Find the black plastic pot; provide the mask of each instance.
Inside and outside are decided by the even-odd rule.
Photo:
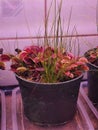
[[[98,66],[94,65],[90,63],[88,63],[88,65],[90,69],[90,72],[89,70],[87,74],[88,84],[88,96],[93,103],[98,103]]]
[[[83,75],[75,79],[68,81],[60,83],[40,83],[30,82],[23,79],[16,75],[16,77],[19,82],[21,92],[23,103],[24,113],[25,115],[30,121],[39,125],[60,125],[72,120],[76,112],[77,108],[77,101],[80,84]]]

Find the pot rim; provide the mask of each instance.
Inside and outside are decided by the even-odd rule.
[[[98,49],[96,47],[94,48],[92,48],[88,50],[88,51],[84,53],[85,58],[86,56],[85,57],[86,53],[95,49]],[[88,65],[89,64],[98,69],[98,66],[95,65],[88,61]]]
[[[98,68],[98,66],[95,65],[90,62],[87,63],[89,64],[96,68],[97,70]]]
[[[53,84],[51,85],[62,84],[72,82],[73,82],[78,79],[83,77],[84,73],[81,74],[81,75],[73,79],[67,81],[54,83],[47,83],[37,82],[26,80],[26,79],[21,77],[16,74],[15,73],[16,78],[18,78],[25,81],[25,82],[30,83],[36,84],[40,84],[47,85],[45,84],[49,85]]]

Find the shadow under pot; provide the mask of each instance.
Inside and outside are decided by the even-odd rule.
[[[77,109],[77,102],[79,90],[81,80],[83,76],[84,75],[79,76],[79,77],[69,81],[58,83],[42,83],[30,82],[24,79],[23,79],[16,75],[16,77],[19,83],[22,97],[24,113],[27,118],[33,123],[37,124],[38,125],[60,125],[65,123],[73,119],[76,113]]]

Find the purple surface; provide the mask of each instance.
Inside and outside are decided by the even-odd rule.
[[[5,86],[14,85],[18,84],[18,83],[13,72],[6,70],[0,70],[0,86]]]

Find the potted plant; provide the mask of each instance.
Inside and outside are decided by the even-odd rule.
[[[89,50],[84,54],[85,56],[88,60],[88,65],[90,69],[87,74],[88,82],[88,95],[90,99],[93,103],[98,103],[98,47],[94,47],[96,48],[93,48]]]
[[[24,113],[29,120],[34,123],[42,125],[59,125],[69,121],[72,120],[76,112],[77,108],[77,102],[79,89],[81,80],[83,76],[83,72],[88,70],[88,68],[86,64],[88,60],[84,57],[74,56],[71,52],[72,46],[71,41],[72,43],[72,38],[71,36],[68,44],[67,40],[63,39],[62,34],[63,36],[63,31],[61,21],[61,14],[60,16],[61,8],[61,2],[58,8],[59,11],[57,12],[56,17],[51,28],[51,31],[53,28],[53,36],[51,40],[50,39],[47,30],[49,14],[49,12],[45,22],[45,33],[44,40],[42,44],[43,45],[34,45],[27,47],[23,50],[20,50],[18,47],[15,51],[18,53],[16,55],[8,54],[1,54],[0,57],[0,68],[4,70],[4,62],[2,61],[9,60],[10,60],[11,64],[11,70],[15,72],[16,77],[19,83],[20,88],[23,102]],[[67,32],[68,34],[68,30],[67,28]],[[68,47],[69,45],[69,49],[68,51]],[[69,24],[68,27],[69,29]]]
[[[54,124],[61,124],[73,119],[74,116],[76,111],[76,107],[79,89],[80,83],[83,76],[83,72],[88,70],[88,68],[85,63],[88,61],[85,58],[81,57],[75,57],[67,52],[55,49],[49,46],[45,48],[46,47],[35,46],[31,46],[26,48],[15,56],[2,54],[0,57],[1,61],[5,59],[11,59],[12,64],[11,65],[11,70],[12,70],[16,73],[16,77],[19,82],[19,84],[22,96],[24,109],[24,112],[27,118],[31,121],[35,123],[47,125],[46,124],[56,125]],[[0,64],[0,68],[4,70],[4,63]]]

